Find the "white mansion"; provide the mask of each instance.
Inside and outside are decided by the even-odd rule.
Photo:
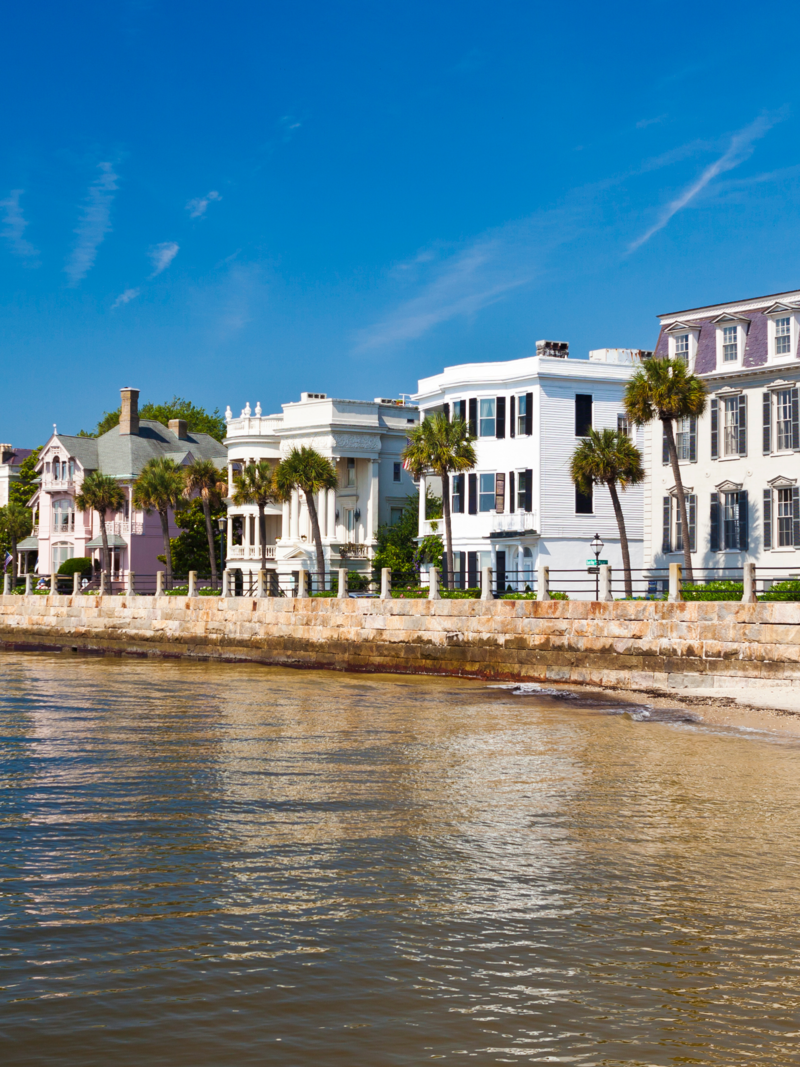
[[[628,429],[622,401],[626,384],[643,354],[636,350],[602,349],[589,353],[589,359],[570,358],[565,343],[537,342],[537,355],[506,362],[478,363],[448,367],[440,374],[421,380],[414,398],[423,414],[444,409],[450,417],[461,416],[475,435],[478,461],[474,472],[451,477],[452,526],[456,585],[475,587],[482,566],[492,566],[499,588],[531,580],[540,561],[554,569],[586,572],[589,544],[597,532],[606,544],[602,554],[614,568],[622,565],[618,528],[607,488],[599,485],[589,497],[577,492],[569,473],[570,458],[587,427]],[[633,568],[642,566],[642,489],[636,486],[621,494]],[[441,522],[428,520],[420,511],[420,535],[441,531]],[[439,495],[438,478],[432,488]],[[419,501],[426,497],[423,483]]]
[[[230,407],[226,410],[229,492],[233,493],[235,473],[249,462],[267,459],[276,465],[296,446],[309,445],[333,462],[339,477],[338,489],[320,492],[317,502],[326,571],[343,566],[355,571],[370,572],[378,526],[397,520],[407,497],[415,492],[415,484],[402,465],[401,456],[409,429],[420,420],[417,408],[394,400],[378,399],[371,401],[332,399],[321,393],[303,393],[299,402],[283,404],[281,414],[262,415],[260,403],[252,412],[248,402],[238,418],[233,418]],[[315,553],[305,495],[296,491],[288,503],[268,505],[266,520],[266,567],[281,576],[294,575],[301,567],[308,571],[316,571]],[[256,505],[228,506],[227,568],[253,573],[260,569],[261,554]]]
[[[746,561],[777,568],[800,568],[800,419],[798,409],[800,322],[800,290],[660,316],[661,330],[654,355],[684,358],[708,388],[709,400],[704,416],[685,420],[675,426],[682,478],[687,495],[690,549],[697,568],[739,567]],[[665,451],[661,423],[653,423],[645,433],[645,460],[649,474],[645,498],[645,560],[648,566],[662,567],[682,559],[682,542],[673,474]]]

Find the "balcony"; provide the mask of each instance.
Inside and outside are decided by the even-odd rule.
[[[492,536],[511,536],[522,533],[536,533],[536,512],[516,512],[509,514],[492,514]]]
[[[435,535],[444,536],[444,521],[442,517],[438,519],[427,519],[422,521],[420,531],[420,536],[428,536]]]
[[[45,475],[42,479],[42,488],[48,491],[54,492],[65,491],[70,491],[77,487],[74,478],[56,478],[51,475]]]
[[[345,543],[339,545],[339,554],[341,559],[365,559],[369,558],[369,546],[364,544]]]
[[[262,555],[260,546],[239,544],[229,545],[227,554],[229,559],[241,559],[260,560]],[[267,545],[265,548],[265,558],[273,561],[276,557],[276,545]]]
[[[105,523],[107,533],[121,535],[141,535],[143,532],[143,524],[142,520],[112,520]]]

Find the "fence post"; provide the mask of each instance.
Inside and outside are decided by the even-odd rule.
[[[431,567],[429,570],[430,581],[428,599],[431,600],[437,600],[441,599],[439,588],[439,572],[437,568]]]
[[[197,571],[189,571],[188,578],[188,584],[187,597],[194,597],[197,595],[196,588]]]
[[[222,577],[221,598],[227,598],[230,594],[229,590],[230,588],[230,572],[227,568],[222,571]]]
[[[348,594],[348,572],[346,568],[338,568],[338,580],[337,599],[347,598]]]
[[[391,599],[391,568],[381,568],[381,582],[380,599]]]
[[[107,580],[105,571],[101,571],[100,582],[98,593],[101,596],[107,595],[106,579]]]
[[[73,583],[72,594],[73,596],[78,595],[79,591],[79,584],[82,576],[80,572],[76,571],[73,574]]]
[[[32,586],[32,575],[28,573],[25,577],[25,596],[32,595],[33,591]]]
[[[484,566],[481,572],[481,600],[490,600],[494,599],[492,592],[492,588],[493,571],[491,566]]]
[[[3,595],[9,595],[11,592],[11,574],[5,574],[3,584]]]
[[[135,595],[135,576],[133,571],[129,570],[127,573],[126,586],[126,596],[130,597]]]
[[[682,601],[682,567],[680,563],[670,563],[669,568],[669,587],[668,602],[673,603]]]
[[[298,566],[298,580],[296,594],[296,598],[307,598],[308,592],[306,581],[306,570],[304,566]]]
[[[599,601],[613,601],[613,597],[611,589],[612,565],[604,564],[599,566]]]
[[[57,576],[54,572],[50,576],[50,595],[55,595],[57,592]]]
[[[257,577],[257,588],[256,595],[258,599],[265,598],[267,594],[266,587],[267,574],[266,570],[259,570]]]
[[[159,571],[156,575],[156,587],[155,596],[158,597],[164,595],[163,582],[164,572]]]
[[[752,562],[744,563],[743,572],[743,590],[742,603],[753,603],[757,602],[756,589],[756,564]]]
[[[537,601],[548,601],[551,599],[550,592],[550,587],[549,566],[540,563],[538,567],[536,597]]]

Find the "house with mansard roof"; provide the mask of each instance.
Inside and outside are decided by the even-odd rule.
[[[164,550],[159,517],[136,509],[132,501],[133,484],[146,462],[155,457],[169,457],[182,467],[199,458],[214,460],[224,470],[227,450],[209,434],[188,432],[185,420],[170,420],[168,427],[154,420],[140,419],[138,412],[138,390],[124,387],[121,391],[122,406],[119,425],[97,438],[59,434],[56,430],[42,449],[37,467],[39,485],[29,504],[35,513],[33,535],[20,543],[21,569],[24,573],[32,564],[37,552],[36,572],[45,576],[56,572],[63,561],[74,557],[91,557],[99,567],[102,543],[98,516],[93,512],[79,512],[74,503],[87,473],[97,470],[116,479],[125,494],[125,502],[118,514],[106,516],[106,526],[112,554],[113,578],[124,580],[129,572],[152,575],[165,566],[157,558]],[[179,532],[170,515],[172,537]]]
[[[705,415],[674,424],[682,479],[686,490],[690,546],[694,564],[699,568],[739,567],[746,561],[777,569],[800,569],[800,414],[797,395],[800,387],[800,289],[757,298],[706,306],[662,315],[655,357],[682,358],[707,387],[709,398]],[[683,541],[674,481],[660,422],[645,428],[645,460],[649,475],[645,489],[645,563],[660,568],[682,559]]]

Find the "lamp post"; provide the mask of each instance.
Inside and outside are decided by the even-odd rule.
[[[227,517],[219,517],[217,521],[220,532],[220,547],[221,577],[225,569],[225,529],[227,521]]]
[[[599,535],[596,533],[590,545],[595,557],[595,565],[594,569],[596,588],[596,595],[595,599],[599,601],[599,560],[604,544]]]

